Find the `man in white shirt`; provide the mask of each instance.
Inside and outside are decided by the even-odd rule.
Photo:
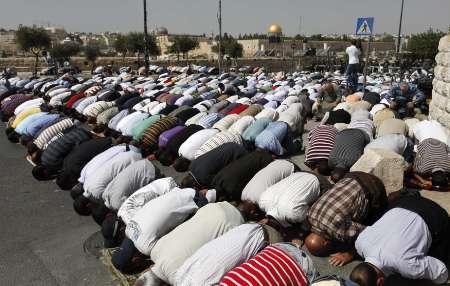
[[[89,215],[94,212],[93,218],[97,223],[101,224],[108,210],[103,206],[102,194],[108,185],[120,172],[134,162],[142,159],[140,150],[133,146],[129,145],[127,151],[117,154],[109,160],[103,163],[102,167],[97,169],[85,178],[82,190],[83,194],[74,189],[71,194],[74,199],[73,208],[80,215]]]
[[[218,285],[222,277],[229,271],[235,267],[247,261],[258,253],[262,249],[268,245],[282,241],[281,235],[273,228],[269,226],[255,223],[245,223],[230,230],[221,236],[209,242],[196,251],[190,258],[188,258],[178,270],[175,277],[175,285],[184,286],[211,285]]]
[[[175,161],[174,166],[175,170],[179,172],[183,172],[187,170],[189,166],[191,161],[195,159],[195,155],[202,145],[219,132],[219,130],[212,128],[208,129],[204,129],[197,132],[190,136],[179,148],[178,152],[180,157]]]
[[[159,170],[146,158],[135,162],[134,162],[128,166],[117,175],[108,185],[105,189],[102,195],[102,198],[106,207],[113,211],[117,211],[125,200],[133,193],[142,187],[148,184],[157,178],[160,174]]]
[[[114,146],[99,154],[89,161],[83,168],[78,179],[78,181],[82,184],[94,173],[99,169],[101,169],[105,163],[117,155],[123,152],[125,152],[129,150],[129,146],[125,144],[120,144],[122,145],[118,145]]]
[[[241,200],[250,202],[254,204],[257,204],[261,196],[268,188],[297,171],[301,170],[296,165],[291,162],[287,160],[275,160],[264,168],[257,172],[253,177],[247,184],[243,190],[241,196]]]
[[[292,224],[301,223],[306,219],[309,208],[319,197],[321,192],[319,179],[314,174],[303,172],[298,172],[292,174],[273,185],[263,192],[258,203],[261,209],[266,212],[267,216],[273,218],[284,227],[288,227]]]
[[[174,286],[177,271],[189,257],[190,257],[205,244],[232,229],[244,223],[244,219],[240,211],[228,202],[220,202],[206,205],[198,210],[196,214],[190,219],[177,227],[169,233],[162,237],[154,246],[151,252],[150,258],[154,263],[150,270],[146,272],[136,281],[136,285],[157,285],[163,281]]]
[[[118,211],[118,217],[127,225],[138,211],[145,205],[150,201],[154,199],[167,193],[176,187],[178,187],[178,185],[172,177],[168,177],[164,178],[158,179],[143,187],[138,190],[134,193],[123,203]]]
[[[149,117],[149,114],[137,111],[128,115],[121,120],[119,122],[117,125],[116,130],[122,133],[123,136],[132,136],[132,129],[142,121]]]
[[[424,120],[416,124],[415,124],[412,130],[415,138],[419,143],[425,140],[430,138],[438,140],[448,145],[449,145],[450,139],[442,125],[438,122],[434,120],[428,121],[430,120]]]
[[[113,254],[112,261],[113,265],[119,270],[123,272],[133,271],[142,264],[140,260],[132,257],[149,256],[153,248],[160,238],[185,221],[190,215],[194,213],[201,207],[211,202],[214,202],[215,198],[213,194],[214,190],[207,190],[197,191],[191,188],[181,189],[176,186],[165,192],[165,193],[150,200],[137,210],[128,222],[125,229],[126,239],[132,241],[134,247],[126,247],[130,243],[126,241],[122,242],[122,247],[118,251]],[[155,196],[153,189],[149,189],[146,194],[150,196]],[[140,194],[145,196],[145,192],[140,192]],[[141,195],[140,198],[146,200]]]
[[[434,202],[424,198],[409,195],[398,198],[393,202],[391,210],[386,213],[374,224],[365,228],[358,236],[355,246],[358,253],[366,261],[356,266],[349,278],[360,285],[384,285],[385,279],[394,273],[398,273],[405,278],[430,280],[438,285],[448,281],[448,270],[445,264],[449,262],[449,243],[448,239],[449,231],[449,220],[447,212]]]
[[[361,55],[361,51],[357,48],[357,44],[356,40],[352,40],[350,46],[346,48],[346,52],[349,58],[349,60],[346,72],[347,78],[347,85],[355,91],[357,90],[358,79],[359,61],[359,56]]]

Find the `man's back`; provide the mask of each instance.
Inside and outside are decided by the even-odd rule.
[[[359,62],[359,56],[361,53],[359,49],[356,46],[352,45],[348,47],[347,46],[346,52],[349,57],[349,64],[358,64]]]
[[[374,265],[383,271],[384,275],[388,276],[396,272],[400,273],[402,276],[414,279],[429,279],[440,283],[447,280],[448,274],[447,269],[441,261],[426,255],[431,245],[431,234],[424,220],[417,214],[411,211],[401,208],[394,208],[388,212],[372,226],[367,227],[359,236],[355,244],[356,249],[360,255],[364,257],[365,261]]]

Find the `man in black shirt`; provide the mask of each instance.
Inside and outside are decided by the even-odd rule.
[[[69,190],[77,184],[81,171],[86,164],[93,158],[100,153],[106,150],[112,146],[112,140],[109,136],[105,138],[94,139],[84,142],[74,148],[67,156],[64,160],[63,165],[62,171],[58,175],[56,179],[56,184],[63,190]]]
[[[182,188],[194,188],[201,189],[210,187],[212,181],[215,175],[219,172],[226,166],[236,160],[248,154],[246,150],[242,145],[231,142],[222,145],[202,155],[191,162],[189,174],[184,178],[181,184]]]
[[[246,185],[258,171],[265,167],[273,161],[273,157],[269,152],[258,149],[253,152],[246,155],[232,162],[222,169],[214,178],[211,185],[216,189],[217,195],[217,201],[224,200],[240,200],[242,191]]]

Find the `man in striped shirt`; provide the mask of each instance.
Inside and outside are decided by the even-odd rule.
[[[370,142],[370,138],[368,134],[360,129],[350,128],[352,129],[345,129],[337,133],[334,147],[333,148],[330,153],[328,162],[329,166],[332,170],[331,179],[335,182],[339,181],[345,174],[361,156],[363,154],[365,146]]]
[[[196,152],[195,155],[195,159],[227,143],[234,143],[239,145],[243,145],[242,139],[240,135],[229,131],[223,131],[216,134],[202,145]]]
[[[61,132],[73,126],[74,124],[73,120],[69,118],[65,117],[61,117],[60,119],[44,128],[41,129],[37,135],[36,133],[35,139],[31,142],[27,144],[28,155],[29,155],[31,159],[38,150],[43,150],[45,145],[56,135]]]
[[[175,117],[171,117],[167,116],[160,119],[146,129],[143,133],[141,139],[141,148],[147,153],[154,152],[158,147],[158,140],[160,135],[165,131],[170,129],[176,125],[178,121]]]
[[[329,173],[328,162],[329,157],[332,150],[335,144],[336,138],[338,131],[334,126],[330,125],[318,125],[311,130],[308,135],[308,149],[306,153],[305,160],[305,165],[306,165],[313,170],[323,175],[327,175]]]
[[[48,180],[55,176],[60,170],[62,168],[64,159],[72,150],[75,146],[92,138],[92,135],[86,130],[80,127],[73,126],[56,135],[54,138],[49,141],[49,145],[42,151],[38,150],[33,156],[32,159],[34,163],[38,164],[38,166],[34,167],[32,171],[33,176],[38,180]]]
[[[364,110],[360,109],[355,111],[354,111],[351,117],[351,121],[349,125],[348,124],[348,128],[359,129],[363,131],[369,136],[370,140],[373,140],[374,134],[374,126],[373,121],[369,118],[370,114],[367,110]]]
[[[433,188],[442,191],[447,191],[449,186],[448,181],[450,173],[450,162],[449,147],[444,143],[438,140],[432,138],[428,138],[419,143],[417,147],[417,153],[414,162],[414,177],[411,181],[421,187],[427,189]]]
[[[220,286],[231,286],[246,285],[250,286],[263,285],[296,286],[305,286],[310,284],[318,274],[311,259],[306,252],[289,243],[277,243],[268,246],[254,257],[246,262],[228,272],[220,281]]]

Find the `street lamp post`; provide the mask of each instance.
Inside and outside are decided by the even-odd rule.
[[[219,68],[218,66],[219,71],[219,75],[222,71],[222,0],[219,0],[218,19],[219,29],[219,33],[218,52],[218,62]]]
[[[400,59],[401,55],[400,53],[401,45],[401,37],[402,23],[404,4],[404,0],[402,0],[401,7],[400,17],[398,33],[397,38],[397,45],[396,58],[399,65],[400,78],[404,77],[403,76],[402,64]]]
[[[291,63],[292,73],[295,71],[295,51],[297,47],[296,43],[294,41],[291,45],[292,53]]]
[[[148,74],[149,68],[149,59],[148,40],[147,21],[147,1],[145,0],[143,0],[144,19],[144,58],[146,74]]]
[[[402,22],[403,14],[404,4],[404,0],[402,0],[401,7],[400,18],[399,22],[399,26],[397,38],[397,49],[396,51],[397,55],[397,59],[400,52],[401,38]]]

